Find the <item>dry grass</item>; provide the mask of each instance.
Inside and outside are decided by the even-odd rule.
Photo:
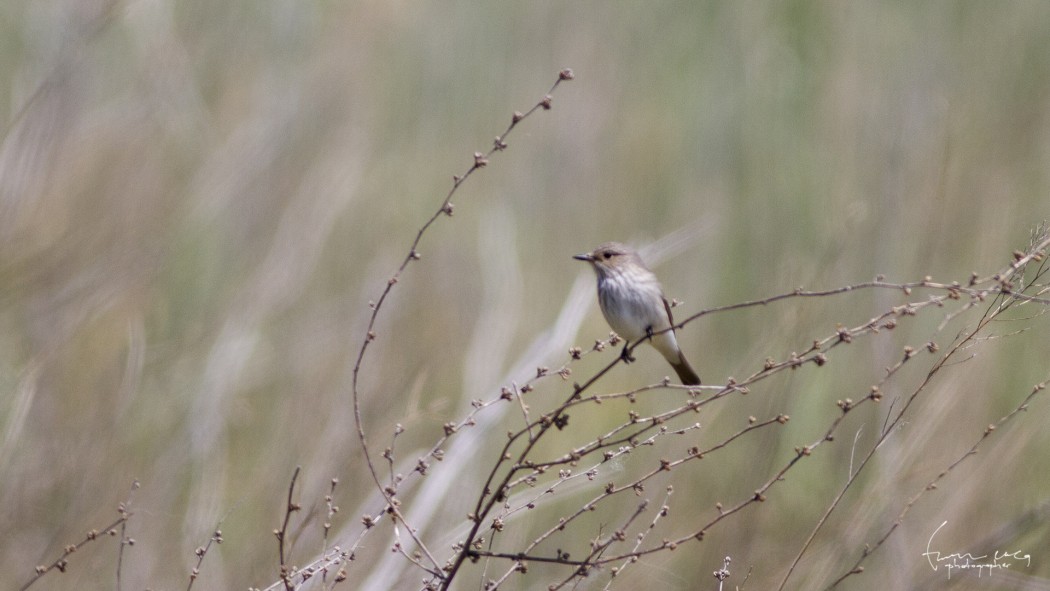
[[[502,588],[720,588],[712,574],[731,555],[725,587],[775,588],[814,533],[785,588],[822,588],[838,578],[910,508],[904,520],[843,588],[933,588],[950,582],[922,557],[933,532],[942,552],[1025,551],[1032,561],[978,580],[973,572],[952,574],[952,588],[1046,588],[1047,440],[1040,397],[982,442],[986,427],[1011,413],[1048,374],[1045,304],[996,299],[1003,270],[1046,214],[1050,182],[1050,7],[1044,3],[870,6],[802,2],[619,6],[600,3],[402,6],[396,3],[90,1],[7,2],[0,10],[3,133],[0,160],[0,500],[4,504],[0,568],[14,588],[31,580],[36,565],[57,565],[34,588],[114,588],[172,588],[215,589],[282,586],[277,529],[290,567],[354,546],[343,588],[417,588],[459,557],[455,589],[503,580]],[[609,332],[595,310],[592,278],[569,255],[612,238],[641,246],[686,320],[678,339],[710,386],[696,395],[661,384],[666,366],[644,346],[631,366],[614,365],[618,348],[591,351]],[[384,493],[369,476],[354,423],[354,365],[376,300],[451,182],[568,64],[578,77],[511,136],[508,147],[457,192],[455,216],[431,227],[385,303],[357,381],[360,415]],[[564,463],[565,453],[644,423],[636,438]],[[909,302],[920,309],[875,334],[868,322]],[[880,273],[889,285],[815,298],[792,294],[868,283]],[[512,486],[502,500],[478,494],[488,476]],[[763,306],[704,312],[777,294],[789,296]],[[366,529],[393,496],[404,521],[384,517]],[[962,456],[966,459],[911,505],[916,494]],[[297,511],[284,507],[295,467],[302,466],[292,494]],[[442,462],[427,455],[448,431]],[[515,569],[518,551],[532,555],[524,574]],[[551,464],[541,476],[519,458]],[[835,440],[809,449],[833,426]],[[91,528],[118,532],[91,542]]]

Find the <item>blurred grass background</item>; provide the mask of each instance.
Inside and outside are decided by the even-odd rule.
[[[373,300],[456,175],[520,111],[537,101],[564,66],[578,78],[557,91],[553,110],[529,119],[457,196],[455,216],[436,225],[388,303],[362,379],[365,417],[378,450],[397,421],[408,429],[397,447],[410,462],[474,396],[492,397],[524,348],[556,319],[574,281],[590,271],[568,257],[610,239],[644,245],[685,227],[686,244],[655,269],[684,313],[804,287],[831,287],[873,278],[958,280],[1000,268],[1050,209],[1050,4],[1038,1],[1001,3],[666,2],[611,5],[607,2],[439,3],[303,1],[16,0],[0,5],[0,102],[4,133],[0,156],[0,498],[0,572],[19,583],[91,528],[111,521],[133,478],[140,479],[123,579],[129,588],[178,588],[220,517],[227,542],[208,555],[197,589],[243,588],[276,580],[276,528],[291,471],[303,465],[304,503],[316,503],[337,476],[344,532],[356,531],[356,507],[371,491],[353,431],[348,374]],[[891,447],[794,579],[800,588],[825,582],[891,522],[902,502],[1047,375],[1050,336],[1038,318],[1034,330],[981,347],[975,359],[952,370]],[[734,431],[746,415],[792,414],[790,427],[739,443],[717,466],[677,474],[670,536],[753,489],[834,417],[835,398],[860,397],[905,344],[922,345],[940,316],[856,345],[826,368],[786,375],[716,411],[705,438]],[[892,542],[847,588],[874,589],[945,584],[919,556],[939,523],[944,549],[962,550],[1050,500],[1044,402],[916,509]],[[845,477],[851,449],[844,443],[792,475],[771,500],[681,552],[656,555],[627,571],[620,588],[655,584],[668,589],[714,588],[710,575],[729,553],[738,573],[755,566],[748,588],[770,588]],[[901,300],[894,293],[861,293],[704,318],[679,336],[706,383],[751,373],[768,356],[782,358],[842,324],[856,325]],[[116,551],[113,543],[78,552],[67,575],[51,574],[42,588],[110,588]],[[1049,578],[1046,514],[1019,524],[1004,545],[1033,553],[1027,576]],[[613,370],[608,391],[657,381],[668,371],[650,350],[635,365]],[[553,347],[586,346],[609,332],[593,302],[579,335]],[[479,364],[471,346],[495,318],[503,321]],[[317,515],[295,551],[305,558],[320,547]],[[964,578],[957,588],[1019,588],[1019,581]],[[460,523],[466,509],[448,498],[449,514],[431,533]],[[566,388],[551,383],[535,404],[561,399]],[[548,519],[593,495],[561,498]],[[865,416],[869,436],[880,426],[884,407]],[[609,354],[574,369],[581,377],[610,360]],[[574,531],[579,545],[596,536],[597,524]],[[481,448],[475,474],[456,475],[469,483],[488,467]],[[366,551],[382,556],[387,545],[376,538]]]

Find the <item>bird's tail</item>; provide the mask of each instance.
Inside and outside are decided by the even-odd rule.
[[[686,359],[682,353],[672,332],[663,332],[658,335],[654,335],[651,341],[652,346],[658,350],[674,369],[684,385],[700,385],[701,381],[698,375]]]
[[[679,357],[678,363],[670,363],[684,385],[701,385],[701,381],[699,376],[691,366],[684,356],[679,351],[678,359]]]

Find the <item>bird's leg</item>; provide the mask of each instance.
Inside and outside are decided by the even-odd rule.
[[[628,364],[635,361],[635,358],[631,355],[629,351],[629,347],[630,343],[626,341],[620,356],[623,361]]]

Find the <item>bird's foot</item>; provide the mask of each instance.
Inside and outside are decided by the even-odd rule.
[[[625,343],[625,345],[621,353],[621,358],[624,362],[628,364],[637,360],[630,354],[629,349],[629,343]]]

